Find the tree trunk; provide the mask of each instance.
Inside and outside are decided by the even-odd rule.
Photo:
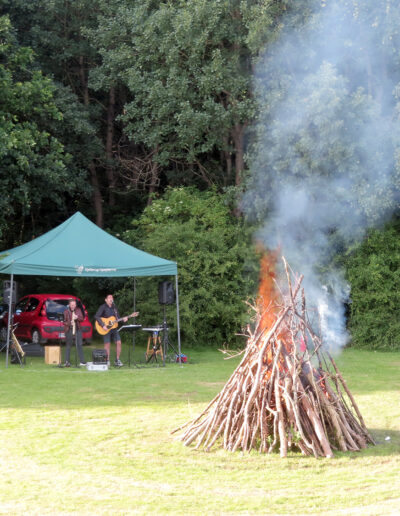
[[[149,206],[153,202],[152,195],[156,190],[156,189],[158,182],[159,164],[155,161],[152,158],[151,171],[151,176],[149,190],[149,195],[147,199],[147,206]],[[158,144],[154,151],[153,156],[157,156],[159,147],[158,148]]]
[[[158,182],[159,164],[153,161],[151,167],[151,181],[149,189],[149,193],[147,203],[148,206],[152,204],[152,194],[156,191],[156,187]]]
[[[115,195],[114,191],[115,185],[115,172],[113,162],[113,156],[112,149],[113,151],[114,129],[115,105],[115,88],[111,85],[109,93],[109,100],[107,114],[107,121],[106,144],[106,172],[108,183],[108,192],[109,206],[115,206]]]
[[[244,165],[244,131],[247,124],[236,124],[232,131],[232,137],[234,145],[235,155],[235,186],[240,186],[242,182],[243,177]],[[234,210],[234,214],[238,219],[241,215],[242,211],[238,204]]]
[[[79,70],[82,89],[82,94],[85,107],[86,106],[88,106],[90,101],[87,83],[87,79],[84,66],[84,56],[80,56],[79,59]]]
[[[91,183],[93,191],[93,204],[95,209],[96,217],[96,223],[99,227],[103,228],[103,202],[99,185],[98,177],[96,169],[93,160],[89,165]]]
[[[242,183],[242,176],[244,169],[244,134],[245,124],[236,124],[232,131],[232,138],[234,143],[235,155],[235,185],[238,186]]]
[[[230,185],[230,180],[231,182],[233,164],[232,163],[232,154],[230,150],[229,139],[229,137],[224,137],[223,139],[225,148],[223,152],[223,155],[225,159],[226,165],[226,174],[224,178],[224,185],[226,186]]]
[[[93,198],[93,206],[95,210],[96,216],[96,223],[99,227],[103,227],[103,205],[101,192],[96,167],[93,161],[89,164],[90,178],[91,184],[93,191],[92,200]],[[79,60],[80,70],[80,77],[82,86],[84,106],[89,107],[90,100],[87,82],[87,79],[84,66],[84,57],[80,56]]]

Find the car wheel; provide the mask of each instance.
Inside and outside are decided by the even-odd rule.
[[[32,332],[31,340],[32,344],[40,344],[41,337],[39,331],[36,329],[35,328]]]

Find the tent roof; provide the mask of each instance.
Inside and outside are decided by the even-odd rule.
[[[0,260],[0,273],[7,274],[92,277],[107,277],[173,275],[177,275],[177,264],[144,252],[123,242],[104,231],[93,223],[78,211],[63,223],[41,236],[27,243],[13,249],[0,253],[5,256]]]

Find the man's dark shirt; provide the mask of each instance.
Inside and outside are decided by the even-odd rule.
[[[103,303],[99,308],[95,314],[95,318],[100,325],[103,326],[104,322],[100,319],[103,318],[108,318],[114,316],[115,316],[117,320],[119,318],[119,314],[117,309],[115,305],[113,305],[110,307],[105,303]]]

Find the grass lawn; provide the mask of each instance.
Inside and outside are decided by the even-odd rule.
[[[187,448],[170,436],[171,429],[194,417],[221,388],[235,367],[237,360],[224,361],[220,353],[212,351],[188,351],[190,362],[181,367],[172,363],[163,368],[109,370],[105,372],[89,372],[82,368],[62,369],[44,364],[44,358],[28,358],[26,368],[11,364],[6,370],[4,352],[0,357],[0,431],[1,441],[0,464],[0,514],[177,514],[358,514],[367,515],[400,514],[400,354],[357,351],[348,349],[337,361],[358,403],[366,422],[378,444],[360,453],[339,453],[332,459],[313,459],[294,454],[283,460],[277,455],[230,453],[216,448],[208,453]]]

